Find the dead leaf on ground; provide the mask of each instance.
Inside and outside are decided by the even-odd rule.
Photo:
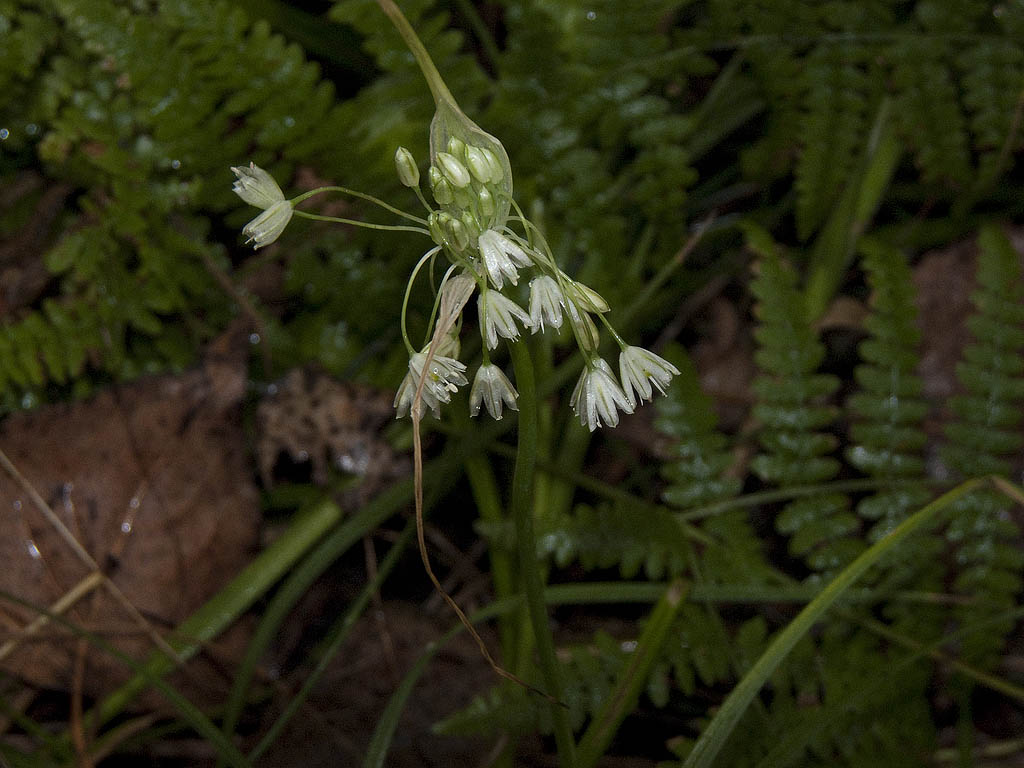
[[[161,632],[175,626],[229,581],[249,561],[258,538],[260,511],[238,413],[246,382],[244,334],[231,333],[216,341],[202,368],[181,375],[146,379],[106,391],[89,401],[48,407],[11,416],[0,425],[0,447],[136,608]],[[5,473],[0,478],[0,563],[0,588],[36,605],[48,607],[91,572],[30,501],[24,490]],[[53,622],[37,636],[24,640],[1,667],[37,686],[66,689],[69,685],[76,641],[70,631]],[[101,635],[122,652],[139,659],[152,648],[152,642],[109,594],[100,588],[77,603],[66,615],[71,621]],[[90,649],[84,693],[99,697],[130,675],[124,665],[98,649]],[[11,640],[38,614],[8,602],[0,604],[0,640]]]

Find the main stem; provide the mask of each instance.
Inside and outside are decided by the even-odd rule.
[[[509,345],[519,395],[518,442],[512,489],[511,505],[515,526],[521,577],[546,690],[554,699],[562,701],[563,693],[543,592],[544,586],[537,560],[533,521],[532,492],[538,443],[538,407],[532,362],[526,341],[519,341]],[[552,714],[560,768],[573,768],[575,764],[575,746],[566,708],[552,703]]]
[[[377,0],[378,4],[397,29],[419,66],[426,80],[436,104],[445,101],[457,109],[457,103],[441,76],[425,48],[408,21],[393,0]]]

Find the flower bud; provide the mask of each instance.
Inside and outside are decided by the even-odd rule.
[[[471,185],[463,188],[456,188],[453,190],[454,194],[454,205],[460,209],[470,209],[477,200],[477,196]]]
[[[400,147],[396,150],[395,157],[395,162],[397,173],[402,184],[407,187],[412,188],[419,186],[420,175],[418,167],[410,151],[404,147]]]
[[[597,350],[600,338],[598,330],[594,322],[586,312],[581,313],[574,302],[570,301],[565,305],[568,315],[580,348],[585,355]]]
[[[454,200],[454,192],[450,183],[444,178],[440,178],[438,182],[432,186],[432,192],[436,202],[442,206],[451,204]]]
[[[445,241],[439,217],[441,215],[448,215],[446,214],[440,214],[433,212],[428,215],[428,227],[432,240],[438,245],[443,245]]]
[[[466,146],[463,141],[455,136],[451,136],[448,140],[447,145],[447,152],[458,159],[464,157]]]
[[[504,174],[503,168],[501,163],[491,150],[485,147],[479,148],[490,169],[490,182],[496,184],[502,181]]]
[[[461,221],[465,227],[470,240],[474,242],[479,238],[481,231],[479,226],[471,212],[468,210],[464,210],[460,218]]]
[[[469,244],[470,240],[465,227],[460,221],[449,216],[443,222],[444,230],[449,244],[453,246],[460,251],[465,249]]]
[[[493,196],[485,186],[479,192],[477,196],[480,212],[486,217],[492,217],[496,210]]]
[[[455,187],[460,188],[467,187],[471,182],[471,177],[469,172],[466,168],[456,157],[448,153],[442,152],[437,155],[436,160],[441,171],[444,175]]]
[[[467,146],[465,155],[468,167],[473,176],[482,184],[486,184],[491,179],[492,169],[490,164],[480,148],[473,146]]]
[[[610,307],[605,299],[595,291],[584,284],[580,282],[569,280],[569,287],[572,298],[578,303],[581,308],[589,312],[604,313],[609,311]]]

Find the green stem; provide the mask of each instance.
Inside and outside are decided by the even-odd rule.
[[[400,324],[402,336],[408,353],[411,356],[417,351],[411,343],[407,328],[407,311],[409,300],[414,282],[419,271],[425,263],[440,251],[440,246],[437,246],[423,255],[417,263],[410,275],[406,288],[403,299],[400,318]]]
[[[653,663],[660,657],[671,627],[684,600],[686,589],[686,584],[679,579],[670,584],[650,615],[629,662],[620,673],[614,688],[584,734],[579,747],[579,768],[594,768],[611,743],[623,720],[635,709],[641,693],[647,683]]]
[[[293,209],[293,215],[308,219],[327,222],[347,224],[363,228],[390,231],[405,231],[414,232],[425,235],[429,237],[430,233],[427,229],[421,227],[402,225],[389,225],[375,224],[351,219],[315,214],[304,211]]]
[[[536,458],[538,421],[536,389],[531,358],[526,342],[522,341],[509,345],[519,395],[518,448],[512,487],[512,506],[520,564],[520,572],[542,672],[548,694],[558,700],[562,700],[562,686],[544,598],[544,587],[538,566],[533,522],[532,491]],[[552,704],[552,717],[561,768],[573,768],[575,764],[575,746],[566,708]]]
[[[483,452],[467,453],[464,467],[481,520],[490,524],[499,525],[505,520],[495,474],[490,462]],[[499,600],[513,596],[515,592],[512,561],[509,550],[492,545],[489,552],[491,576],[494,583],[495,596]],[[507,666],[515,659],[515,628],[512,622],[503,619],[499,624],[503,662]],[[468,429],[470,419],[465,408],[455,408],[452,412],[453,421],[458,425]]]
[[[410,220],[427,227],[427,221],[421,218],[405,212],[393,206],[374,196],[345,187],[339,186],[325,186],[301,194],[291,200],[293,208],[299,203],[318,194],[325,192],[338,192],[369,201],[405,219]]]
[[[377,0],[378,4],[394,25],[414,57],[424,76],[436,104],[443,101],[458,109],[456,100],[449,90],[426,49],[421,42],[410,24],[393,0]]]

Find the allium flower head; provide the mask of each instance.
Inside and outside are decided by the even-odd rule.
[[[508,406],[512,410],[519,410],[516,402],[518,394],[514,387],[499,367],[491,362],[480,366],[474,379],[470,394],[470,407],[471,415],[475,416],[479,413],[481,404],[484,404],[489,414],[496,420],[500,420],[502,416],[503,404]]]
[[[633,412],[634,407],[616,381],[609,365],[602,358],[594,357],[589,361],[574,390],[570,402],[581,424],[592,432],[598,427],[604,425],[615,427],[619,421],[618,408],[628,414]]]
[[[523,249],[510,239],[495,231],[488,229],[479,235],[478,246],[490,281],[496,289],[502,289],[505,278],[514,286],[518,281],[518,267],[528,267],[531,263],[530,258]]]
[[[652,383],[663,396],[673,376],[680,373],[676,367],[656,354],[638,346],[629,346],[622,350],[619,360],[620,374],[623,389],[630,402],[635,405],[653,397]]]
[[[517,320],[526,328],[531,328],[531,321],[529,316],[520,306],[497,291],[493,290],[483,291],[478,299],[478,310],[480,321],[481,332],[489,349],[496,348],[499,336],[514,341],[519,338],[519,330],[515,321]]]
[[[232,190],[247,203],[263,209],[262,213],[248,223],[243,229],[243,233],[247,238],[246,243],[254,243],[254,248],[258,249],[275,241],[286,227],[293,215],[292,205],[284,196],[280,188],[271,176],[264,170],[250,162],[250,166],[231,167],[237,177]]]

